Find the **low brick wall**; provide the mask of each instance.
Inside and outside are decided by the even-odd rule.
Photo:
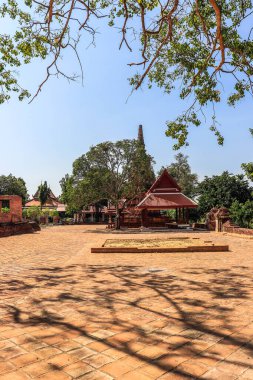
[[[223,232],[232,233],[240,234],[242,235],[253,236],[253,229],[242,228],[234,226],[224,226],[223,228]]]
[[[91,253],[178,253],[183,252],[181,253],[188,252],[224,252],[229,251],[229,246],[227,245],[217,246],[214,245],[210,246],[194,246],[184,247],[162,248],[146,248],[126,247],[128,248],[122,247],[95,247],[91,248]]]
[[[31,233],[40,230],[40,227],[36,227],[33,223],[23,222],[25,223],[14,223],[4,224],[0,224],[0,238],[18,234]]]

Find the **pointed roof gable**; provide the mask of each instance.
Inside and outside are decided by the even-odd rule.
[[[197,203],[193,201],[181,193],[181,189],[174,178],[170,175],[165,168],[161,175],[157,179],[146,194],[146,195],[136,207],[136,209],[163,210],[169,209],[184,208],[193,208],[197,207]]]
[[[50,193],[48,198],[50,199],[57,200],[57,198],[54,194],[50,188]],[[38,199],[39,197],[39,190],[38,188],[36,192],[33,196],[33,199]]]
[[[156,180],[148,191],[148,193],[159,193],[181,192],[181,188],[180,187],[177,183],[175,179],[168,173],[167,169],[164,169],[164,171],[162,173]]]

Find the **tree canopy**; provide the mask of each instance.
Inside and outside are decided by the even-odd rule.
[[[181,187],[184,194],[189,197],[193,197],[195,194],[196,189],[198,182],[198,175],[195,173],[191,173],[191,168],[188,161],[188,156],[181,154],[183,153],[178,153],[175,157],[175,162],[172,163],[168,166],[166,168],[171,175],[175,178],[180,187]],[[160,172],[165,168],[163,167]]]
[[[211,177],[205,177],[203,181],[199,183],[197,190],[199,207],[198,208],[200,215],[203,215],[210,211],[214,207],[223,207],[230,208],[234,201],[236,201],[239,203],[244,203],[248,200],[253,200],[252,195],[252,189],[249,185],[248,181],[244,179],[244,175],[233,175],[226,171],[219,175],[215,175]]]
[[[16,69],[24,64],[28,64],[35,58],[48,58],[45,78],[38,88],[36,96],[51,75],[64,76],[70,80],[76,80],[76,75],[70,75],[62,70],[60,63],[64,50],[73,50],[79,62],[79,48],[81,35],[89,33],[93,42],[99,19],[107,18],[109,25],[120,29],[122,37],[120,48],[124,45],[131,51],[135,48],[140,52],[140,59],[128,64],[136,69],[130,81],[134,91],[146,83],[150,89],[154,84],[169,94],[174,90],[179,91],[180,98],[184,100],[189,99],[189,104],[176,119],[168,121],[166,134],[177,141],[173,147],[178,148],[188,143],[187,138],[190,126],[200,126],[202,121],[201,114],[209,104],[214,108],[216,104],[226,99],[227,103],[233,106],[249,92],[252,96],[253,60],[253,36],[252,29],[253,5],[251,0],[192,0],[118,0],[114,1],[104,0],[26,0],[22,2],[14,0],[5,0],[0,7],[0,17],[13,21],[14,33],[0,35],[0,78],[1,86],[0,103],[8,100],[12,92],[17,92],[21,100],[29,95],[28,91],[22,88],[18,80]],[[218,130],[215,110],[209,124],[210,128],[217,137],[219,144],[223,144],[223,138]],[[225,77],[229,77],[233,87],[224,91]],[[134,35],[139,40],[139,47],[131,43]]]
[[[1,175],[0,178],[0,195],[18,195],[22,197],[22,201],[24,205],[28,198],[28,194],[25,181],[22,178],[13,176],[12,174],[7,175],[9,176]]]
[[[151,156],[146,153],[144,145],[135,140],[123,140],[115,142],[105,142],[92,147],[88,152],[73,162],[73,172],[71,176],[67,175],[61,180],[62,194],[62,200],[67,203],[68,207],[73,210],[79,210],[84,206],[106,199],[110,201],[116,208],[118,214],[122,199],[128,200],[145,191],[149,188],[154,180],[154,174],[152,166],[153,160]]]
[[[232,218],[233,222],[240,226],[240,227],[253,228],[253,201],[247,200],[245,203],[241,203],[237,200],[232,203],[232,204],[229,211],[230,211],[230,217]]]
[[[253,162],[248,162],[250,163],[243,163],[241,166],[245,173],[245,174],[249,180],[253,182]]]
[[[37,193],[38,191],[38,197],[40,202],[41,208],[41,210],[43,206],[46,202],[49,196],[51,191],[49,187],[48,186],[47,181],[44,181],[44,183],[41,183],[38,188]]]

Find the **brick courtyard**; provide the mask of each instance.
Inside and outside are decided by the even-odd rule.
[[[216,243],[229,244],[231,251],[222,253],[124,254],[90,254],[91,246],[99,246],[108,238],[122,238],[122,235],[87,232],[93,227],[76,226],[48,227],[37,234],[7,237],[0,239],[0,380],[48,379],[52,380],[83,379],[161,380],[178,379],[253,379],[253,240],[215,233],[200,233],[195,236],[211,239]],[[159,233],[140,237],[166,237]],[[124,238],[136,238],[140,235],[123,235]]]

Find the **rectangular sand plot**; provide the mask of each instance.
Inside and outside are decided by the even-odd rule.
[[[215,245],[212,241],[208,240],[202,240],[198,238],[178,237],[176,238],[154,239],[110,239],[106,240],[102,247],[95,248],[91,248],[91,253],[153,253],[157,252],[159,253],[182,252],[213,252],[228,251],[229,249],[228,245]]]

